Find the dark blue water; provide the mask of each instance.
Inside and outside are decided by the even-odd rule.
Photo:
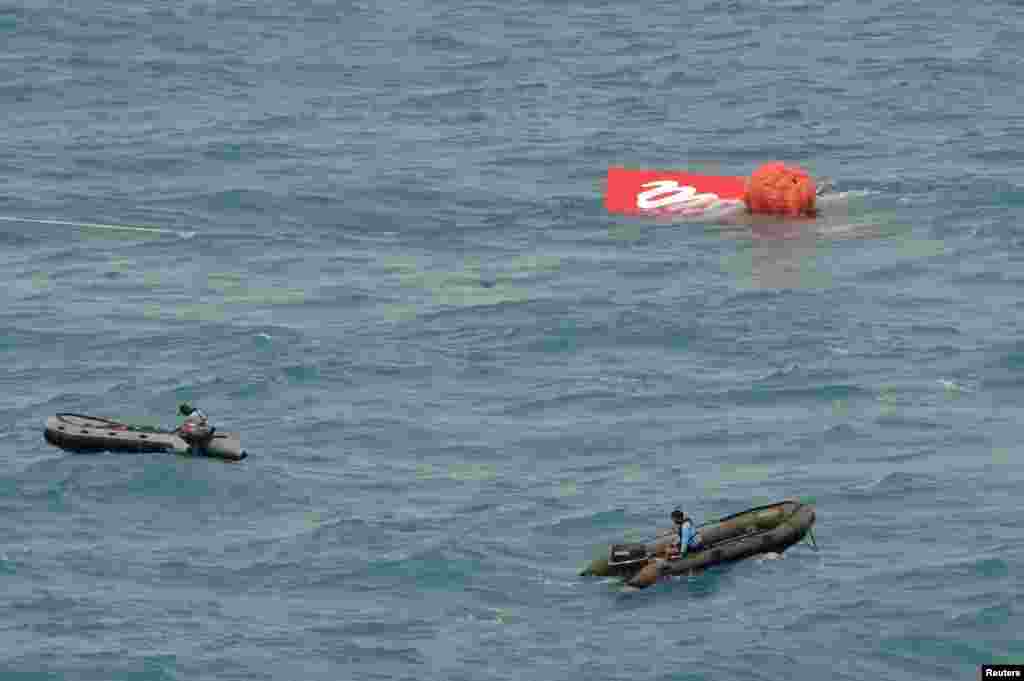
[[[1023,448],[1024,368],[1020,264],[1024,259],[1020,78],[1024,11],[1019,4],[761,2],[659,3],[299,2],[30,2],[0,7],[0,258],[0,382],[0,607],[0,678],[16,680],[315,679],[970,679],[984,662],[1024,662]],[[608,217],[600,201],[609,164],[743,174],[778,158],[833,178],[843,195],[824,219],[785,232]],[[663,526],[677,502],[703,521],[791,495],[815,501],[818,543],[628,595],[616,583],[579,579],[578,569],[607,543]],[[160,455],[66,454],[42,441],[44,418],[62,410],[172,423],[179,400],[199,403],[223,429],[240,431],[251,458],[238,465]]]

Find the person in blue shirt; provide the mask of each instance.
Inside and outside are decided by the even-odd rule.
[[[694,529],[691,519],[683,512],[681,508],[677,507],[672,512],[671,517],[675,527],[675,539],[672,553],[679,558],[684,557],[688,551],[700,548],[701,542],[698,534]]]

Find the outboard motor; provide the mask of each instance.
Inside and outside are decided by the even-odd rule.
[[[630,544],[616,544],[611,546],[609,556],[608,563],[609,567],[614,567],[647,561],[649,557],[647,546],[641,543],[632,543]]]

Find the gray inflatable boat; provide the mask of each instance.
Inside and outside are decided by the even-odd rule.
[[[67,413],[60,413],[48,418],[44,434],[46,441],[55,446],[72,451],[173,452],[183,454],[216,458],[232,461],[239,461],[247,457],[247,453],[242,449],[239,434],[214,430],[210,436],[201,442],[188,442],[177,432],[119,422],[111,419]]]

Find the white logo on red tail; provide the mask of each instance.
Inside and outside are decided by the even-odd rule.
[[[720,197],[713,193],[704,193],[698,194],[696,189],[692,186],[680,186],[675,180],[656,180],[640,185],[645,188],[650,187],[647,191],[637,193],[636,201],[637,208],[644,210],[652,210],[672,206],[673,211],[705,210],[718,204]]]

